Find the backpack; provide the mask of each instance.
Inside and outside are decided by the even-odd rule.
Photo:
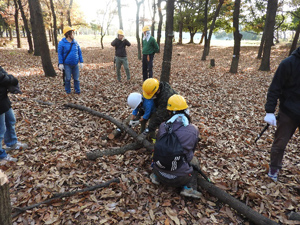
[[[153,163],[158,167],[161,169],[168,171],[173,171],[179,168],[186,162],[186,158],[184,152],[184,150],[180,143],[176,134],[175,133],[176,130],[177,130],[184,125],[177,128],[177,129],[173,131],[173,124],[166,124],[166,133],[157,140],[154,146]]]

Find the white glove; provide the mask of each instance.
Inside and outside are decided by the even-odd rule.
[[[83,67],[83,63],[79,63],[81,64],[79,65],[82,70]]]
[[[135,127],[136,126],[140,123],[139,120],[135,120],[134,122],[134,120],[130,120],[129,124],[131,127]]]
[[[60,71],[64,70],[64,65],[63,64],[59,64],[59,70],[62,70]]]
[[[275,113],[266,113],[266,116],[264,117],[264,121],[273,126],[276,126],[276,118],[274,114]]]

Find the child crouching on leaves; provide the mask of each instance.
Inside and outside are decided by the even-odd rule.
[[[129,95],[127,99],[127,102],[133,111],[131,115],[128,120],[130,120],[128,124],[132,127],[138,126],[136,125],[141,124],[140,133],[141,133],[145,130],[147,121],[152,118],[151,117],[152,113],[155,111],[155,107],[153,99],[147,99],[142,96],[142,94],[134,92]],[[154,133],[152,136],[150,133],[150,137],[154,137]]]

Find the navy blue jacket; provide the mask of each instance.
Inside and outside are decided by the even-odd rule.
[[[11,86],[15,86],[18,84],[18,80],[12,75],[7,74],[7,73],[0,65],[0,114],[2,114],[8,111],[11,107],[11,103],[9,99],[7,94],[8,92],[8,87]]]

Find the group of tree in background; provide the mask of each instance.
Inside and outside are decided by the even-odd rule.
[[[174,31],[179,32],[178,44],[182,44],[183,32],[189,32],[191,44],[196,33],[201,33],[200,45],[204,42],[204,46],[201,59],[205,60],[209,53],[212,36],[215,32],[231,33],[234,39],[234,46],[232,62],[230,72],[237,73],[241,41],[244,35],[260,37],[261,42],[258,52],[258,56],[261,60],[260,70],[266,71],[270,70],[270,62],[271,48],[280,38],[279,34],[283,32],[284,38],[287,31],[294,31],[294,35],[290,52],[296,48],[300,30],[300,0],[247,0],[243,1],[237,0],[136,0],[136,35],[138,50],[138,59],[141,59],[140,27],[151,24],[151,32],[154,37],[154,30],[157,30],[157,41],[160,46],[162,30],[165,30],[165,40],[163,62],[161,77],[163,81],[168,81],[171,66],[172,48],[174,37]],[[115,0],[111,1],[105,0],[94,21],[88,24],[83,20],[83,15],[75,1],[71,0],[0,0],[0,37],[6,36],[12,40],[14,35],[17,39],[18,48],[21,48],[21,34],[28,39],[29,53],[33,52],[37,56],[41,56],[46,77],[56,75],[51,62],[48,44],[50,40],[57,50],[57,36],[63,29],[65,25],[78,27],[89,27],[96,32],[100,33],[100,39],[101,47],[104,48],[103,41],[104,36],[108,34],[111,23],[115,16],[119,16],[119,28],[123,29],[122,9],[124,12],[128,6],[128,2],[124,0]],[[152,17],[148,20],[145,15],[147,5]]]

